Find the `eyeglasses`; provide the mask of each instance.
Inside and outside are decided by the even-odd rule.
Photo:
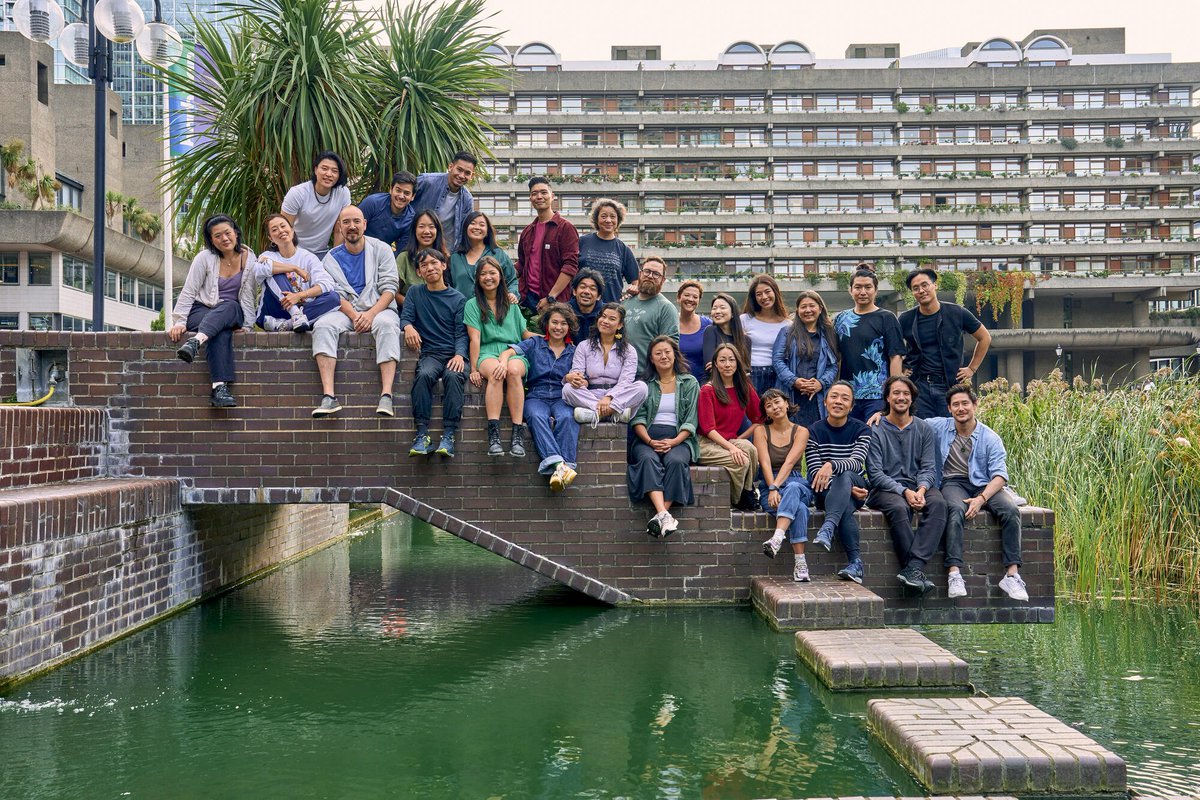
[[[665,277],[664,273],[659,271],[646,268],[641,269],[641,274],[650,277],[657,278],[661,279]]]

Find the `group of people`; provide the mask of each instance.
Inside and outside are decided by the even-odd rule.
[[[223,214],[203,222],[204,250],[195,258],[175,306],[169,335],[187,363],[206,347],[214,407],[236,407],[232,333],[239,329],[309,332],[323,393],[312,416],[329,417],[342,409],[334,386],[339,339],[344,332],[372,333],[380,373],[379,416],[394,416],[392,391],[402,346],[417,353],[410,395],[416,432],[409,455],[453,457],[467,382],[484,393],[488,455],[524,458],[529,437],[551,490],[564,491],[577,478],[579,427],[609,422],[629,425],[627,484],[630,500],[653,506],[646,532],[660,538],[678,529],[672,508],[693,503],[690,464],[720,466],[729,476],[731,506],[772,513],[777,525],[762,551],[773,559],[788,540],[794,553],[794,580],[810,580],[804,553],[810,504],[826,513],[815,542],[829,551],[836,535],[848,557],[839,577],[862,582],[855,510],[867,504],[885,514],[901,565],[898,581],[923,593],[935,588],[923,569],[945,538],[948,595],[967,594],[961,574],[963,524],[985,506],[1000,519],[1006,574],[999,586],[1015,599],[1028,599],[1020,575],[1020,517],[1007,481],[1004,444],[975,417],[977,399],[969,384],[991,344],[988,332],[967,308],[937,299],[937,271],[923,267],[907,276],[917,306],[898,316],[875,305],[879,281],[870,266],[860,264],[849,287],[854,306],[831,319],[820,293],[800,291],[791,315],[772,276],[755,275],[742,304],[725,292],[711,297],[708,315],[700,313],[705,287],[692,279],[679,284],[675,305],[661,294],[669,266],[657,255],[638,260],[618,235],[626,209],[613,199],[599,199],[590,210],[593,232],[583,236],[554,209],[555,195],[547,178],[529,180],[529,199],[536,217],[519,236],[515,263],[498,245],[489,217],[475,210],[469,190],[477,159],[457,152],[444,173],[396,173],[389,189],[352,204],[343,160],[325,151],[314,159],[310,180],[291,188],[264,225],[269,250],[257,256],[244,244],[238,222]],[[442,384],[442,426],[436,446],[431,431],[433,391]],[[505,406],[512,424],[506,447],[500,423]],[[964,366],[963,334],[977,342]]]

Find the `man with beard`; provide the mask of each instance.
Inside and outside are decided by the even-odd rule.
[[[536,212],[537,218],[523,230],[519,237],[516,269],[518,274],[521,305],[539,315],[549,303],[570,301],[570,281],[579,269],[579,237],[576,228],[553,209],[555,196],[546,177],[537,176],[530,179],[528,185],[530,202]]]
[[[902,568],[896,579],[906,586],[928,593],[935,585],[926,577],[924,569],[938,547],[945,528],[947,513],[946,503],[936,485],[936,438],[929,424],[912,416],[912,409],[918,394],[917,385],[907,376],[892,376],[883,385],[885,415],[873,427],[867,458],[867,471],[871,488],[867,504],[882,512],[887,520],[894,548]],[[922,521],[914,533],[911,517],[915,512]]]
[[[467,215],[473,211],[473,196],[466,186],[473,178],[478,158],[464,151],[458,151],[453,157],[445,173],[423,173],[419,175],[411,204],[414,216],[428,209],[434,213],[442,224],[444,241],[448,252],[453,252],[457,249],[459,236]]]
[[[578,328],[572,339],[577,343],[585,341],[589,336],[593,325],[599,316],[602,306],[600,299],[606,289],[605,280],[598,271],[582,267],[571,281],[573,296],[568,305],[575,314],[578,322]]]
[[[398,274],[391,248],[383,242],[365,235],[366,220],[358,206],[349,205],[341,211],[336,225],[343,242],[326,253],[323,266],[333,279],[340,298],[340,313],[332,311],[321,316],[314,324],[312,331],[312,348],[322,383],[323,398],[311,416],[319,418],[330,416],[341,410],[334,387],[338,343],[342,333],[353,331],[360,333],[371,332],[375,340],[376,357],[381,376],[381,395],[375,412],[381,416],[394,417],[392,391],[399,354],[399,320],[394,300],[398,286]]]
[[[665,280],[667,268],[666,262],[656,256],[650,256],[642,262],[637,285],[638,293],[623,302],[626,311],[625,328],[625,340],[633,346],[639,357],[639,369],[647,363],[647,353],[650,342],[660,335],[667,335],[677,342],[679,334],[678,318],[674,305],[660,293]]]

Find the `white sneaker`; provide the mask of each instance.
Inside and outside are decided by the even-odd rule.
[[[678,530],[678,521],[667,511],[663,513],[664,517],[661,524],[661,536],[665,537]]]
[[[632,417],[633,413],[632,409],[627,408],[615,414],[612,418],[614,422],[622,424],[627,424]]]
[[[281,320],[273,317],[264,317],[264,327],[266,331],[271,332],[291,331],[293,327],[293,322],[291,318],[285,320]]]
[[[948,573],[948,598],[957,598],[967,596],[967,590],[961,572]]]
[[[770,558],[774,559],[779,552],[782,546],[784,537],[773,535],[770,539],[763,542],[762,549],[763,554]]]
[[[810,582],[810,575],[807,563],[801,556],[794,562],[793,577],[793,582]]]
[[[665,516],[669,516],[668,512],[657,512],[647,523],[647,533],[651,536],[657,538],[661,537],[663,532],[663,527]]]
[[[597,412],[583,407],[576,407],[573,412],[574,420],[581,425],[598,423],[599,419]]]
[[[1025,583],[1019,574],[1007,575],[999,581],[998,586],[1002,590],[1012,599],[1025,602],[1028,602],[1029,598]]]

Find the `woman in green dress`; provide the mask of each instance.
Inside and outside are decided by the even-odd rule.
[[[525,320],[516,304],[511,302],[503,284],[502,267],[491,255],[483,255],[476,264],[473,295],[467,301],[464,311],[464,319],[469,341],[469,381],[477,388],[485,388],[485,404],[489,447],[488,454],[492,456],[504,455],[499,426],[500,409],[506,400],[514,421],[509,454],[515,457],[524,457],[525,426],[518,410],[515,416],[512,409],[523,409],[524,379],[529,363],[519,354],[512,356],[506,366],[497,358],[505,349],[533,335],[526,330]]]

